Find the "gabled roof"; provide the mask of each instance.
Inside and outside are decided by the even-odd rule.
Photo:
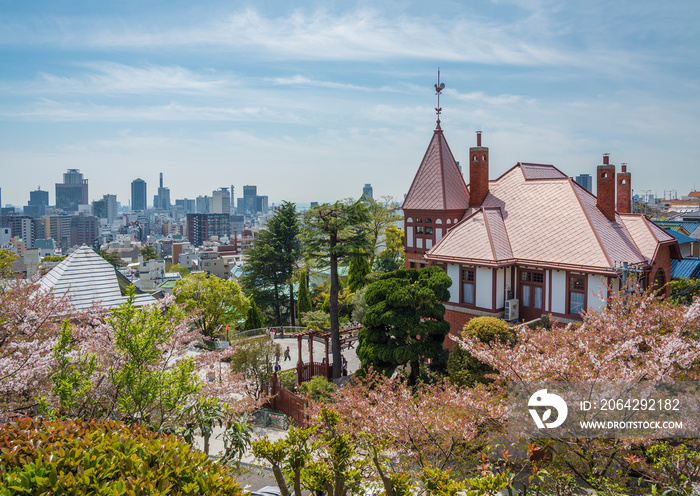
[[[47,290],[52,290],[57,295],[61,296],[65,294],[71,297],[71,303],[79,310],[88,308],[95,303],[104,308],[112,308],[123,303],[126,298],[122,295],[115,268],[89,247],[83,245],[45,275],[40,281],[41,286]],[[157,301],[148,294],[137,294],[135,302],[136,306],[148,305]]]
[[[444,236],[425,256],[430,260],[447,260],[478,264],[485,261],[497,264],[524,263],[586,268],[608,273],[615,262],[625,261],[634,264],[646,264],[652,259],[660,242],[674,242],[673,237],[640,215],[616,215],[616,222],[611,222],[597,207],[596,197],[552,165],[519,163],[499,178],[489,182],[489,192],[480,208],[468,210],[463,219]]]
[[[664,230],[668,233],[674,237],[679,244],[690,243],[697,242],[698,240],[687,235],[681,232],[675,230],[671,228],[665,228]]]
[[[700,222],[696,221],[676,221],[662,220],[660,221],[655,221],[656,224],[662,227],[667,228],[665,227],[673,228],[682,227],[691,237],[695,237],[697,240],[700,236]]]
[[[700,260],[696,257],[688,257],[682,260],[671,259],[671,275],[672,279],[685,278],[700,278]]]
[[[460,170],[445,139],[439,124],[434,133],[423,159],[406,196],[402,206],[403,210],[465,210],[469,204],[469,193]]]

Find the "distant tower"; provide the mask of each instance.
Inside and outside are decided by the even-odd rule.
[[[362,193],[362,198],[369,199],[373,199],[373,190],[372,185],[368,183],[364,185]]]
[[[30,192],[30,199],[27,206],[24,209],[25,214],[37,216],[44,216],[46,207],[49,205],[49,192],[42,190],[38,186],[38,189]]]
[[[83,174],[77,169],[69,169],[64,175],[64,179],[63,183],[56,183],[56,207],[62,209],[70,211],[78,211],[78,205],[88,205],[88,180],[83,178]]]
[[[592,176],[589,174],[581,174],[575,177],[575,181],[582,186],[587,190],[592,193]]]
[[[170,192],[169,188],[163,186],[163,174],[161,171],[159,184],[158,193],[154,198],[154,208],[157,210],[169,210],[171,205],[170,198]]]
[[[147,207],[147,183],[142,179],[138,178],[131,182],[131,205],[133,211],[145,211]]]
[[[229,195],[229,189],[223,187],[218,190],[213,191],[212,196],[210,208],[210,213],[221,214],[225,214],[230,215],[230,207],[231,199]]]

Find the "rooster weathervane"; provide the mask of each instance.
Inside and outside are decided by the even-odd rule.
[[[440,71],[438,67],[438,78],[437,83],[433,86],[435,86],[436,94],[438,98],[437,101],[438,103],[436,108],[435,108],[437,115],[437,122],[439,126],[440,120],[440,115],[442,110],[440,106],[440,97],[441,91],[445,88],[445,84],[444,83],[440,83]]]

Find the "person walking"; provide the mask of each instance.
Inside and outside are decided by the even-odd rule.
[[[290,348],[288,345],[284,353],[284,361],[290,360],[291,362]]]

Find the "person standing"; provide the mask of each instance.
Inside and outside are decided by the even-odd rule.
[[[290,348],[288,345],[284,353],[284,361],[290,360],[291,362]]]

